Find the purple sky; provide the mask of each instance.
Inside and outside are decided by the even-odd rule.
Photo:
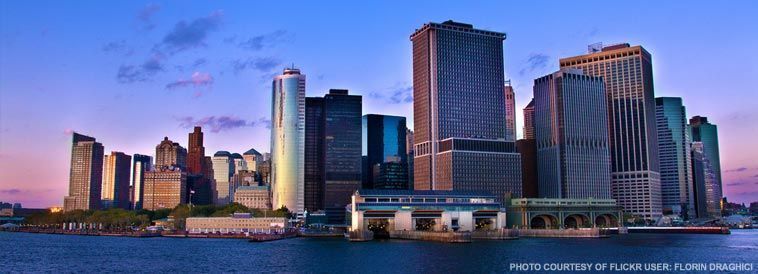
[[[519,4],[501,1],[467,3],[451,2],[440,6],[439,1],[406,1],[305,3],[283,6],[276,2],[108,1],[80,1],[75,4],[50,1],[0,1],[0,201],[21,203],[26,207],[60,206],[68,188],[71,132],[75,131],[94,136],[110,150],[151,155],[164,136],[186,145],[190,125],[203,124],[208,155],[220,149],[241,153],[252,147],[260,151],[269,151],[270,77],[292,63],[307,75],[307,95],[320,97],[330,88],[345,88],[364,96],[364,112],[407,116],[412,127],[410,34],[425,22],[452,19],[490,30],[508,33],[505,48],[506,75],[513,81],[519,110],[529,102],[533,79],[555,71],[559,58],[585,53],[587,44],[624,42],[643,45],[653,56],[656,96],[683,96],[689,116],[702,115],[719,126],[725,195],[734,202],[758,201],[758,144],[752,140],[758,135],[758,91],[754,82],[758,73],[758,27],[758,1],[732,1],[720,7],[712,2],[663,3],[643,1],[609,13],[606,1],[571,3],[538,2]],[[519,137],[521,133],[522,113],[518,112]]]

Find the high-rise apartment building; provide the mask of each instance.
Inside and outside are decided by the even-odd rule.
[[[718,134],[718,130],[716,125],[709,122],[707,117],[695,116],[689,120],[689,126],[693,142],[700,142],[702,146],[701,152],[706,159],[714,176],[714,182],[710,184],[706,183],[707,189],[712,189],[711,193],[707,193],[709,207],[708,210],[711,216],[720,216],[720,201],[722,197],[722,183]]]
[[[330,223],[344,223],[344,207],[351,202],[351,195],[360,188],[361,180],[361,125],[362,97],[358,95],[350,95],[348,90],[338,89],[332,89],[322,98],[308,98],[306,102],[306,144],[305,148],[307,181],[305,195],[306,199],[305,203],[311,206],[319,206],[318,198],[323,197],[322,205],[326,212]],[[319,176],[322,176],[323,183],[318,183]],[[318,175],[318,169],[324,173]]]
[[[673,97],[655,97],[656,107],[656,118],[658,139],[662,200],[664,213],[675,214],[688,219],[696,217],[691,162],[691,139],[687,124],[686,111],[681,98]]]
[[[408,172],[408,158],[406,117],[372,114],[362,116],[362,137],[363,141],[362,145],[363,171],[363,189],[409,189]],[[382,182],[377,182],[380,177]]]
[[[72,141],[72,146],[68,196],[64,197],[64,211],[81,210],[98,209],[100,206],[104,150],[103,145],[97,142],[95,138],[79,134],[74,131]]]
[[[580,69],[564,68],[557,72],[534,80],[534,105],[538,170],[538,190],[540,198],[584,199],[588,198],[611,199],[610,176],[610,167],[605,89],[602,77],[587,76]]]
[[[419,190],[463,190],[486,191],[496,195],[501,202],[507,194],[517,197],[521,196],[521,160],[513,142],[507,142],[505,101],[503,89],[504,78],[503,45],[505,34],[491,31],[476,29],[470,24],[448,21],[441,23],[429,23],[416,30],[410,37],[413,44],[414,136],[414,189]]]
[[[171,209],[187,200],[187,173],[176,167],[157,167],[156,170],[145,172],[145,185],[143,196],[142,208],[148,210]]]
[[[187,135],[189,140],[188,144],[187,159],[187,172],[191,174],[201,174],[203,169],[203,163],[205,155],[205,149],[203,145],[203,133],[200,126],[195,126],[192,132]]]
[[[516,121],[515,98],[515,94],[512,86],[509,79],[504,86],[505,109],[506,119],[506,140],[510,142],[516,142]]]
[[[232,157],[232,154],[226,151],[217,151],[212,158],[213,168],[213,174],[215,194],[214,199],[216,205],[225,205],[231,202],[231,194],[234,190],[231,183],[231,178],[235,172],[234,161]]]
[[[178,167],[182,169],[186,169],[187,159],[187,150],[178,143],[173,142],[166,137],[164,139],[156,148],[156,160],[155,164],[156,168],[169,167]]]
[[[152,170],[152,157],[147,155],[134,154],[132,158],[133,159],[132,166],[132,176],[131,180],[132,190],[132,204],[131,208],[137,210],[142,208],[143,196],[145,179],[145,172]]]
[[[605,83],[608,118],[611,164],[612,196],[627,213],[650,220],[655,220],[662,215],[662,207],[658,157],[658,145],[655,118],[655,106],[651,55],[643,47],[626,44],[620,44],[601,48],[598,52],[594,50],[588,54],[560,59],[560,68],[581,68],[586,75],[602,77]]]
[[[523,110],[524,121],[523,132],[523,139],[535,139],[535,135],[534,104],[534,97],[531,100]]]
[[[304,150],[305,128],[305,89],[306,79],[305,75],[301,74],[299,69],[289,68],[284,70],[283,74],[275,77],[272,83],[272,110],[271,149],[271,171],[272,199],[273,208],[287,207],[291,212],[301,212],[305,211],[304,200]]]
[[[110,155],[104,156],[103,175],[101,191],[101,208],[115,208],[130,209],[129,189],[130,183],[131,156],[120,152],[113,151]]]

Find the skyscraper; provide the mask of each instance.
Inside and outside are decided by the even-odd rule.
[[[535,139],[535,135],[534,106],[534,99],[533,97],[523,110],[524,121],[523,132],[523,139]]]
[[[272,83],[272,105],[271,158],[272,207],[276,209],[286,206],[291,212],[304,212],[304,149],[305,127],[305,87],[306,79],[305,75],[301,74],[299,69],[289,68],[284,70],[283,74],[275,77]]]
[[[362,146],[363,170],[363,189],[409,189],[408,170],[407,130],[405,117],[373,114],[369,114],[362,117],[362,136],[363,142]],[[381,177],[381,182],[376,181]]]
[[[692,177],[691,156],[691,139],[687,124],[686,111],[681,98],[673,97],[655,97],[656,107],[656,116],[659,151],[660,170],[663,210],[664,212],[679,215],[685,218],[690,218],[696,216],[694,200],[694,193]]]
[[[150,156],[138,154],[133,154],[132,173],[132,209],[139,210],[137,209],[142,209],[143,196],[145,179],[145,172],[152,170],[152,157]]]
[[[231,194],[234,190],[230,182],[235,170],[234,160],[229,152],[225,151],[217,151],[212,158],[213,168],[213,178],[215,183],[213,189],[216,191],[214,199],[216,205],[225,205],[231,202],[232,200]]]
[[[601,51],[593,51],[589,54],[560,59],[560,68],[570,67],[582,69],[585,74],[592,76],[602,76],[605,83],[608,117],[611,164],[612,196],[623,207],[625,212],[653,221],[662,215],[662,207],[658,157],[658,145],[655,118],[655,106],[651,55],[641,46],[631,47],[628,43],[603,47]]]
[[[709,123],[707,117],[695,116],[689,120],[689,126],[691,130],[692,141],[702,143],[702,155],[706,158],[709,165],[715,178],[713,185],[708,187],[713,189],[711,194],[706,194],[709,198],[708,204],[711,206],[708,210],[712,216],[720,216],[720,201],[722,197],[722,183],[719,148],[718,133],[717,125]],[[718,211],[713,207],[717,198],[719,201],[719,206]]]
[[[521,161],[513,142],[507,142],[504,88],[503,43],[506,34],[484,30],[475,29],[469,24],[447,21],[442,23],[427,23],[410,36],[413,45],[414,133],[414,184],[416,190],[466,190],[487,191],[496,195],[501,202],[509,192],[516,197],[521,196]]]
[[[262,160],[262,154],[261,154],[256,150],[252,148],[242,154],[247,166],[247,170],[258,172],[257,167]]]
[[[716,182],[716,177],[712,167],[708,159],[705,154],[703,144],[702,142],[692,142],[691,151],[693,183],[693,187],[695,210],[695,217],[700,218],[716,217],[720,215],[718,211],[719,207],[715,199],[717,198],[713,190]]]
[[[305,208],[311,212],[324,209],[324,156],[324,148],[323,144],[324,140],[324,99],[320,97],[307,97],[305,111],[305,135],[304,158],[305,162],[304,195]]]
[[[515,98],[515,94],[512,86],[509,79],[504,86],[505,109],[506,119],[506,141],[512,142],[516,142],[516,125]]]
[[[95,138],[73,132],[72,145],[71,162],[69,182],[69,191],[68,196],[64,197],[64,211],[98,209],[100,206],[104,149],[102,144],[98,143]]]
[[[605,99],[605,90],[602,77],[587,76],[580,69],[564,68],[559,71],[534,80],[534,105],[538,167],[538,190],[540,198],[555,198],[578,199],[590,198],[611,199],[610,181],[610,163],[608,147],[607,109]]]
[[[104,156],[103,174],[103,178],[101,190],[101,208],[117,208],[128,209],[130,208],[129,193],[131,160],[131,156],[125,154],[121,152],[112,151],[110,155]]]
[[[187,172],[191,174],[201,174],[202,170],[203,160],[205,156],[205,149],[203,145],[203,133],[200,126],[195,126],[192,132],[187,135],[189,140],[188,144],[187,161]]]
[[[331,89],[323,98],[306,98],[306,144],[305,148],[306,162],[306,173],[309,177],[306,183],[305,203],[311,206],[318,206],[319,193],[323,192],[323,207],[326,211],[330,223],[344,223],[344,207],[350,203],[351,196],[361,185],[361,125],[362,97],[358,95],[349,95],[348,90],[340,89]],[[323,176],[323,183],[318,183],[319,176]],[[323,174],[318,174],[318,170],[322,170]]]
[[[186,169],[187,159],[187,150],[178,143],[173,142],[166,137],[164,139],[156,148],[156,160],[155,164],[156,168],[167,167],[178,167],[182,169]]]

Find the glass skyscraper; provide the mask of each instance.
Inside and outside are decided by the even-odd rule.
[[[304,185],[304,198],[305,208],[310,212],[324,209],[324,148],[323,144],[324,138],[324,98],[320,97],[307,97],[305,111],[306,115],[305,122],[305,139],[304,158],[305,162],[304,166],[305,170]]]
[[[685,218],[691,218],[695,216],[694,192],[692,179],[691,154],[691,139],[687,125],[686,110],[682,103],[682,99],[677,97],[659,97],[655,99],[656,105],[656,117],[659,148],[661,186],[662,194],[663,212],[675,214]]]
[[[363,189],[409,189],[408,172],[408,158],[406,146],[407,132],[406,117],[372,114],[362,116],[362,133],[363,183]]]
[[[706,183],[707,188],[712,188],[712,193],[707,193],[709,209],[708,210],[712,216],[720,216],[720,204],[722,196],[722,184],[720,160],[718,133],[717,125],[709,123],[707,117],[697,116],[693,116],[689,121],[692,139],[693,142],[700,142],[702,145],[702,152],[711,168],[715,181],[711,184]],[[715,208],[718,204],[718,209]]]
[[[275,77],[272,83],[272,104],[271,155],[272,206],[276,209],[286,206],[292,212],[304,212],[304,150],[305,128],[305,87],[306,79],[305,75],[301,74],[299,69],[289,68],[284,70],[283,74]]]
[[[626,44],[618,44],[604,47],[600,50],[592,50],[589,54],[560,59],[560,68],[570,67],[582,69],[586,75],[603,77],[605,84],[608,113],[609,137],[611,163],[612,197],[623,207],[625,212],[641,217],[650,221],[658,219],[662,214],[661,190],[658,157],[658,147],[655,118],[655,106],[651,55],[643,47]]]
[[[132,176],[131,180],[132,190],[132,206],[131,208],[135,210],[142,209],[142,205],[144,192],[145,172],[152,170],[152,157],[147,155],[134,154],[132,160]]]
[[[521,196],[521,160],[513,142],[507,142],[505,100],[503,89],[504,77],[503,44],[506,34],[478,29],[469,24],[448,21],[441,23],[427,23],[410,36],[413,45],[414,133],[414,190],[464,190],[487,191],[497,196],[500,201],[509,193],[517,197]]]
[[[578,199],[590,198],[611,199],[610,181],[610,163],[607,122],[607,111],[603,78],[585,75],[580,69],[565,68],[557,72],[534,80],[534,106],[538,170],[538,190],[540,198],[555,198]]]

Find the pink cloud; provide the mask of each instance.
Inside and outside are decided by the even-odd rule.
[[[180,87],[194,86],[192,87],[208,86],[213,84],[214,79],[209,73],[199,72],[194,72],[189,79],[181,79],[177,81],[167,84],[166,87],[168,89],[172,89]]]

